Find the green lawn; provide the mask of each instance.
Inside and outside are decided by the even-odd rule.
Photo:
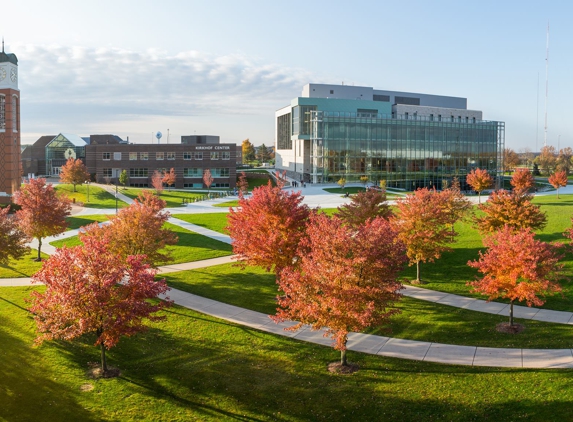
[[[564,369],[538,371],[525,369],[479,368],[435,364],[379,357],[349,352],[349,360],[360,364],[361,370],[351,376],[338,376],[326,372],[326,363],[338,359],[338,351],[268,334],[229,323],[179,307],[174,307],[165,313],[167,321],[152,324],[146,333],[124,339],[108,353],[108,363],[121,369],[121,376],[114,379],[93,380],[86,376],[87,362],[98,362],[99,354],[90,336],[75,342],[53,342],[34,347],[34,324],[24,301],[33,288],[0,288],[0,339],[2,358],[0,362],[0,421],[129,421],[311,421],[355,420],[360,421],[457,421],[480,420],[510,421],[521,420],[533,421],[570,420],[572,403],[570,381],[573,371]]]
[[[215,207],[227,208],[232,207],[237,207],[239,203],[239,200],[237,199],[235,200],[233,200],[217,204],[213,205]]]
[[[494,329],[498,323],[508,321],[508,315],[492,315],[404,297],[396,306],[403,312],[392,318],[389,326],[370,330],[371,333],[413,340],[462,345],[492,347],[539,348],[573,348],[573,338],[570,327],[565,325],[522,320],[516,320],[526,326],[526,331],[516,336],[499,333]],[[260,268],[248,267],[241,271],[236,264],[225,264],[218,266],[163,275],[171,287],[201,296],[264,313],[274,314],[276,310],[277,287],[273,275]]]
[[[173,214],[172,217],[206,228],[220,233],[227,234],[225,228],[227,225],[227,213],[221,213],[190,214]]]
[[[199,198],[205,196],[208,192],[203,193],[180,191],[171,191],[166,189],[161,192],[160,197],[162,200],[166,201],[166,207],[168,208],[179,207],[183,205],[183,200],[191,200],[195,198]],[[129,188],[120,188],[120,192],[125,195],[133,199],[138,197],[142,190],[149,190],[151,189]]]
[[[38,271],[41,267],[43,263],[34,261],[37,257],[37,249],[32,249],[28,254],[24,256],[19,260],[10,260],[7,265],[3,266],[0,265],[0,278],[23,278],[30,277]],[[42,253],[42,258],[45,259],[49,257],[49,255]]]
[[[73,185],[65,184],[61,184],[59,185],[54,185],[54,187],[58,192],[62,192],[73,200],[75,197],[76,203],[83,203],[85,207],[105,209],[115,209],[116,205],[115,197],[102,188],[92,185],[89,186],[89,203],[87,200],[87,185],[76,186],[77,192],[73,192]],[[124,202],[120,200],[117,203],[119,208],[123,208],[129,206]]]
[[[104,214],[99,215],[77,216],[71,216],[66,219],[68,223],[68,230],[74,230],[79,228],[90,224],[97,221],[99,223],[101,223],[109,220],[109,216]]]
[[[172,259],[169,263],[173,264],[196,261],[230,255],[232,254],[232,248],[229,244],[212,239],[187,230],[172,224],[166,223],[165,227],[176,233],[179,238],[178,244],[173,246],[169,246],[165,249],[171,252]],[[77,235],[72,237],[58,240],[50,243],[56,247],[61,247],[65,245],[69,247],[76,246],[81,244]]]
[[[365,191],[365,187],[359,187],[353,186],[351,187],[345,187],[344,189],[340,188],[324,188],[323,190],[330,193],[344,195],[347,193],[351,195],[356,194],[356,193]],[[403,195],[398,195],[387,191],[386,195],[388,199],[393,199],[401,197],[403,197]],[[304,195],[304,190],[303,193]]]

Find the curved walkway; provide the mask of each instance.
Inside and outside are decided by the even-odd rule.
[[[360,333],[350,333],[347,346],[348,350],[384,356],[423,361],[472,366],[540,368],[573,368],[573,349],[535,349],[495,348],[455,345],[408,340]],[[294,325],[295,321],[276,324],[267,315],[195,295],[171,288],[169,296],[176,304],[219,318],[267,332],[317,344],[331,346],[332,342],[322,331],[312,331],[307,325],[296,332],[285,331],[284,328]],[[490,302],[406,285],[403,294],[414,298],[475,311],[496,314],[506,313],[509,305],[495,302]],[[518,306],[514,306],[514,317],[556,323],[573,324],[573,313]],[[206,267],[232,262],[233,256],[228,256],[206,260],[160,267],[160,274]],[[230,244],[228,236],[177,219],[172,217],[169,221],[186,229]],[[56,238],[45,239],[42,250],[50,255],[56,249],[48,243],[54,240],[74,236],[80,230],[71,230]],[[16,278],[12,279],[0,279],[0,286],[23,286],[32,284],[29,278]],[[81,214],[86,215],[101,212],[84,210]],[[131,198],[119,198],[130,204]]]

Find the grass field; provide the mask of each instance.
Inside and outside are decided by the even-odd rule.
[[[169,251],[172,259],[169,263],[175,264],[179,263],[190,262],[230,255],[232,254],[232,248],[229,244],[212,239],[187,230],[172,224],[166,223],[165,227],[176,233],[179,239],[177,245],[166,247],[166,251]],[[51,242],[51,245],[58,247],[66,246],[71,247],[76,246],[81,244],[78,236],[75,236]]]
[[[360,364],[361,370],[351,376],[339,376],[327,373],[326,364],[338,358],[338,353],[332,349],[268,334],[222,321],[179,307],[166,311],[167,321],[152,324],[146,333],[124,339],[108,353],[108,363],[122,370],[119,378],[94,380],[86,375],[89,362],[97,362],[99,354],[90,335],[73,343],[53,342],[34,347],[34,323],[23,302],[33,288],[1,288],[0,293],[0,343],[3,347],[0,363],[0,420],[13,421],[232,421],[332,421],[336,420],[375,421],[480,421],[484,420],[507,421],[523,420],[532,421],[570,420],[572,403],[570,381],[573,370],[540,370],[461,367],[379,357],[349,352],[349,360]]]
[[[85,207],[105,209],[115,209],[116,205],[116,201],[114,196],[102,188],[92,185],[89,186],[89,203],[87,200],[87,192],[88,188],[86,184],[76,186],[77,192],[73,192],[73,185],[62,184],[53,186],[59,192],[61,192],[73,200],[75,197],[76,203],[83,203]],[[120,200],[117,202],[118,208],[123,208],[129,206],[124,202]]]
[[[171,215],[175,218],[209,229],[220,233],[227,234],[225,228],[227,225],[227,213],[208,213],[204,214],[177,214]]]
[[[207,194],[207,190],[205,193],[190,192],[178,191],[170,191],[166,189],[161,192],[160,197],[162,200],[166,201],[166,207],[170,208],[183,206],[183,200],[189,200],[202,197]],[[135,199],[140,194],[142,190],[149,190],[151,189],[129,188],[120,188],[120,192],[125,195],[131,198],[131,199]]]
[[[68,223],[68,230],[74,230],[79,228],[90,224],[97,221],[99,223],[101,223],[109,220],[109,216],[104,214],[99,215],[77,216],[71,216],[66,219]]]
[[[34,261],[37,257],[37,249],[32,249],[30,252],[19,260],[10,260],[7,265],[3,266],[0,265],[0,278],[17,278],[30,277],[40,269],[43,263]],[[49,257],[49,255],[42,253],[42,258],[45,259]]]

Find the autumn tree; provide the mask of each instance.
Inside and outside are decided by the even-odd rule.
[[[471,171],[467,176],[466,179],[467,184],[471,186],[473,190],[478,191],[478,201],[481,205],[481,192],[492,187],[494,182],[493,178],[490,175],[487,170],[476,168]]]
[[[263,163],[269,161],[270,157],[269,149],[267,148],[265,144],[262,144],[261,146],[257,148],[256,157],[261,163]]]
[[[301,246],[307,252],[300,255],[300,268],[286,267],[281,274],[279,284],[284,294],[278,298],[279,309],[273,319],[278,322],[295,319],[298,323],[287,330],[296,330],[304,324],[310,324],[313,330],[327,329],[325,335],[334,339],[334,348],[341,351],[341,365],[347,366],[346,347],[348,333],[354,331],[360,332],[369,327],[382,325],[390,316],[399,312],[392,304],[401,297],[398,292],[402,287],[397,277],[405,262],[404,246],[396,240],[396,233],[387,220],[376,218],[357,228],[351,227],[335,215],[331,218],[324,214],[312,214],[307,230],[307,237],[303,238]]]
[[[491,194],[487,202],[479,206],[484,215],[475,217],[474,221],[482,233],[489,233],[497,231],[507,225],[515,230],[529,228],[533,230],[541,229],[546,226],[547,220],[546,215],[539,207],[531,202],[533,196],[504,190],[499,190]]]
[[[131,255],[142,255],[145,263],[154,266],[167,262],[171,259],[169,251],[166,246],[177,244],[178,238],[173,232],[164,226],[170,217],[170,213],[164,210],[166,202],[148,190],[143,190],[137,198],[128,207],[121,209],[117,215],[110,217],[110,224],[103,226],[98,229],[94,228],[87,235],[105,239],[109,249],[117,255],[126,258]]]
[[[16,215],[20,229],[28,236],[38,240],[38,252],[37,261],[41,261],[41,253],[42,239],[49,236],[55,236],[64,232],[68,225],[65,217],[70,216],[71,206],[70,200],[64,195],[60,195],[56,192],[51,184],[46,184],[45,179],[41,178],[31,179],[22,185],[21,189],[14,194],[14,202],[21,206],[21,210],[17,211]]]
[[[152,175],[151,178],[151,182],[152,186],[155,190],[157,195],[161,194],[163,190],[163,175],[161,171],[155,170]]]
[[[242,141],[242,153],[244,162],[249,162],[255,160],[255,154],[256,154],[254,145],[250,142],[248,138]]]
[[[210,188],[214,180],[210,169],[206,169],[203,174],[203,182],[204,184],[208,189],[210,192]]]
[[[548,178],[548,182],[557,190],[557,198],[559,198],[559,188],[567,186],[568,180],[567,173],[564,171],[557,171]]]
[[[77,159],[69,158],[65,164],[61,167],[60,176],[60,181],[64,183],[71,184],[73,185],[73,191],[76,192],[76,185],[81,185],[85,182],[90,180],[90,175],[86,167],[81,159]]]
[[[549,175],[555,171],[555,167],[557,163],[557,156],[556,152],[555,147],[551,146],[544,146],[541,150],[540,155],[536,157],[535,161],[546,175]]]
[[[450,228],[450,241],[454,240],[456,234],[455,229],[455,223],[465,218],[472,211],[472,203],[461,193],[459,179],[455,178],[454,179],[451,186],[443,190],[439,193],[440,197],[439,203],[445,218],[446,223]]]
[[[337,184],[341,187],[341,191],[342,189],[343,191],[346,184],[346,179],[341,177],[337,182]]]
[[[388,220],[392,214],[392,212],[386,200],[386,192],[370,189],[358,193],[352,197],[351,202],[338,207],[337,216],[343,220],[347,224],[355,228],[365,223],[368,219],[372,219],[377,217],[381,217]]]
[[[573,156],[573,150],[571,147],[567,147],[560,150],[556,160],[556,171],[565,171],[566,175],[568,175],[571,169]]]
[[[170,188],[176,181],[176,176],[175,169],[173,168],[171,168],[169,172],[164,174],[162,181],[165,184]]]
[[[245,172],[241,172],[237,182],[237,190],[238,188],[239,197],[242,197],[248,194],[248,188],[249,186],[247,178]]]
[[[506,225],[498,231],[484,239],[484,243],[487,248],[485,253],[480,252],[478,261],[468,261],[468,265],[476,269],[483,274],[482,278],[469,284],[474,287],[474,291],[488,296],[488,301],[498,298],[510,299],[509,324],[514,326],[513,315],[513,307],[514,301],[526,301],[528,306],[541,306],[545,302],[539,297],[562,290],[557,282],[562,274],[562,266],[559,262],[559,257],[556,251],[556,246],[536,240],[532,231],[526,228],[515,231],[514,228]]]
[[[510,181],[510,183],[516,193],[521,194],[526,193],[535,187],[535,181],[533,176],[529,170],[524,168],[518,168],[514,173]]]
[[[108,371],[105,352],[117,344],[122,336],[131,336],[145,329],[143,323],[144,319],[155,321],[165,318],[152,315],[171,303],[169,301],[153,302],[148,301],[169,290],[164,280],[155,280],[156,271],[143,262],[145,257],[138,255],[126,257],[118,255],[108,248],[106,241],[99,237],[80,234],[83,245],[70,248],[65,247],[59,250],[46,261],[40,271],[34,275],[32,282],[46,284],[46,292],[32,291],[33,302],[30,309],[35,316],[39,334],[36,340],[39,344],[46,340],[72,340],[87,334],[96,334],[95,345],[101,348],[101,369],[105,375]]]
[[[415,283],[421,283],[420,272],[420,264],[424,262],[432,262],[440,257],[443,252],[450,249],[447,245],[450,241],[451,233],[447,225],[449,221],[442,203],[442,198],[437,192],[424,188],[419,189],[403,198],[398,199],[396,203],[399,213],[392,221],[398,233],[398,239],[406,245],[406,251],[409,261],[409,265],[416,265],[416,278]]]
[[[124,188],[125,190],[125,186],[129,183],[129,176],[126,170],[124,168],[120,174],[119,178],[119,182]]]
[[[267,185],[255,188],[249,198],[240,197],[237,209],[229,209],[227,229],[232,241],[233,251],[243,264],[264,267],[268,271],[273,271],[277,276],[283,268],[293,264],[295,258],[299,256],[300,250],[298,245],[305,236],[306,223],[310,213],[309,207],[302,204],[303,197],[298,192],[286,191],[277,186],[273,187],[270,181]]]
[[[28,240],[27,236],[19,227],[15,218],[9,215],[10,207],[6,207],[4,208],[0,208],[0,265],[6,265],[11,258],[17,260],[26,254],[30,249],[26,244]]]
[[[506,172],[510,171],[518,166],[520,161],[519,155],[512,149],[510,148],[505,148],[503,152],[503,162],[504,172]]]
[[[369,179],[368,176],[364,175],[360,177],[360,180],[364,185],[366,188],[366,185]]]

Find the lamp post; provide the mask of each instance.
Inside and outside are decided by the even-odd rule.
[[[116,210],[116,216],[118,212],[118,185],[116,180],[115,185],[115,194]]]
[[[89,201],[89,188],[90,182],[91,181],[87,180],[85,182],[87,186],[87,201],[89,204],[90,199]]]

